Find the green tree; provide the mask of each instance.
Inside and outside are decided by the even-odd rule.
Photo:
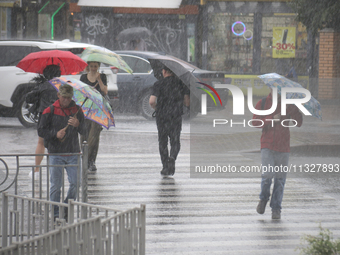
[[[332,28],[339,31],[340,29],[340,0],[291,0],[290,4],[293,9],[297,14],[297,20],[304,24],[315,36],[319,29],[328,28]]]

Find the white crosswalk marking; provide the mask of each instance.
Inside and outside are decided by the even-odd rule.
[[[98,154],[97,164],[98,172],[89,176],[89,202],[124,209],[141,204],[146,204],[147,212],[146,253],[155,255],[200,254],[299,254],[300,238],[305,234],[317,235],[320,222],[322,227],[329,228],[336,237],[340,235],[340,225],[339,204],[336,199],[316,192],[305,179],[297,178],[287,179],[285,194],[283,204],[282,219],[278,221],[271,220],[271,212],[268,204],[264,215],[257,214],[255,209],[258,201],[258,194],[260,190],[260,178],[206,178],[202,179],[190,178],[190,155],[183,153],[178,156],[175,176],[171,178],[162,178],[159,173],[161,167],[159,154]],[[239,153],[228,153],[224,156],[234,161],[236,156],[239,164],[246,162],[250,164],[255,163],[249,158]]]

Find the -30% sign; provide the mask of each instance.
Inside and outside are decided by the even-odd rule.
[[[283,43],[285,44],[280,43],[276,43],[276,46],[272,47],[278,50],[291,50],[295,49],[294,43],[287,43],[289,44]]]

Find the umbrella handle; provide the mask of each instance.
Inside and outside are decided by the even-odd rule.
[[[78,109],[77,112],[72,116],[75,117],[80,110],[81,108],[88,99],[88,97],[86,97],[82,104]],[[59,142],[64,142],[66,138],[66,133],[65,136],[63,138],[59,139],[61,141]],[[67,129],[70,125],[68,124],[65,128],[65,132]]]
[[[66,133],[65,136],[63,138],[59,139],[60,142],[64,142],[66,138]],[[69,126],[68,124],[65,128],[65,132]]]

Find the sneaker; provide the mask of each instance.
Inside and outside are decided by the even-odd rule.
[[[256,209],[259,214],[264,214],[266,206],[268,200],[264,201],[265,200],[260,200],[257,206],[257,209]]]
[[[162,176],[166,176],[170,175],[168,169],[167,168],[163,168],[160,172],[160,173]]]
[[[281,219],[281,212],[279,210],[276,210],[272,211],[272,219]]]
[[[94,162],[89,162],[88,167],[88,171],[93,172],[95,172],[97,169]]]
[[[168,165],[169,175],[174,175],[175,171],[175,159],[173,157],[169,157],[168,160]]]
[[[34,180],[39,180],[39,172],[34,172]],[[28,174],[29,178],[31,178],[32,180],[33,176],[33,171],[32,171]]]
[[[97,168],[94,162],[92,165],[92,171],[97,171]]]

